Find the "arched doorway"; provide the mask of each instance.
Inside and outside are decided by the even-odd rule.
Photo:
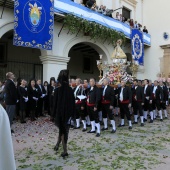
[[[35,49],[22,47],[18,47],[13,45],[13,30],[9,30],[4,34],[3,35],[0,40],[0,80],[5,80],[5,73],[10,71],[14,73],[15,74],[17,78],[25,78],[28,82],[30,78],[38,78],[42,79],[43,67],[39,58],[40,55],[41,57],[41,52],[39,49]]]
[[[70,50],[68,55],[70,58],[70,60],[68,64],[68,68],[70,72],[70,78],[76,78],[78,77],[82,79],[90,79],[88,78],[93,77],[97,80],[99,80],[99,71],[97,67],[96,60],[99,60],[99,56],[100,54],[104,55],[104,51],[103,53],[101,49],[99,51],[98,49],[99,47],[90,43],[86,42],[82,42],[82,43],[75,44]]]

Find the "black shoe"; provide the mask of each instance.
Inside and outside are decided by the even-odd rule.
[[[147,119],[144,118],[143,121],[146,122],[147,122]]]
[[[11,134],[14,134],[14,130],[11,129]]]
[[[92,126],[87,124],[87,125],[85,126],[90,127]]]
[[[72,125],[70,125],[70,129],[74,129],[74,126]]]
[[[104,128],[104,126],[101,130],[103,131],[108,130],[108,128]]]
[[[163,120],[164,119],[160,119],[161,123]]]
[[[61,155],[64,159],[67,155],[68,157],[68,153],[63,153]]]
[[[21,125],[22,124],[26,123],[26,121],[21,121]]]
[[[144,123],[141,123],[141,126],[144,126]]]
[[[137,124],[139,123],[134,121],[132,124]]]
[[[164,117],[164,119],[168,119],[168,117]]]
[[[153,123],[153,122],[152,118],[149,122],[149,123]]]
[[[112,129],[111,133],[117,133],[115,132],[117,131]]]
[[[79,127],[74,127],[74,129],[80,129],[80,125]]]
[[[82,132],[84,132],[88,129],[83,128]]]
[[[119,124],[118,127],[124,127],[126,125],[123,125]]]
[[[103,121],[100,121],[100,125],[104,125]]]
[[[91,130],[86,133],[96,133],[96,131],[91,131]]]
[[[98,133],[97,132],[96,137],[100,137],[100,133]]]
[[[54,148],[54,151],[58,151],[59,147],[59,145],[57,143]]]
[[[132,126],[129,126],[129,130],[133,129],[132,128]]]

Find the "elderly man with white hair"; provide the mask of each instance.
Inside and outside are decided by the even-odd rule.
[[[102,97],[102,111],[104,126],[102,129],[104,132],[104,130],[108,130],[107,120],[107,116],[108,116],[111,122],[112,128],[112,129],[111,133],[115,133],[116,131],[115,121],[112,113],[113,108],[114,104],[114,89],[110,86],[109,85],[109,81],[111,81],[107,78],[105,78],[103,82],[104,87]]]

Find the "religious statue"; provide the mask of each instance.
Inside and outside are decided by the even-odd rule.
[[[160,81],[162,81],[162,77],[160,73],[158,73],[157,75],[157,79],[158,83]]]
[[[166,82],[166,78],[164,73],[162,73],[161,78],[162,76],[162,81],[165,82]]]
[[[127,57],[125,53],[123,51],[120,46],[121,46],[122,42],[122,40],[118,40],[117,42],[117,46],[116,46],[114,51],[113,52],[111,59],[127,59]]]
[[[167,82],[170,83],[170,72],[168,75]]]

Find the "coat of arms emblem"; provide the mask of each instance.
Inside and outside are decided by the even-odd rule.
[[[29,4],[30,9],[29,7],[30,14],[29,12],[30,21],[33,26],[38,26],[40,22],[41,18],[41,13],[42,7],[38,7],[37,3],[35,1],[34,5],[30,3]]]

